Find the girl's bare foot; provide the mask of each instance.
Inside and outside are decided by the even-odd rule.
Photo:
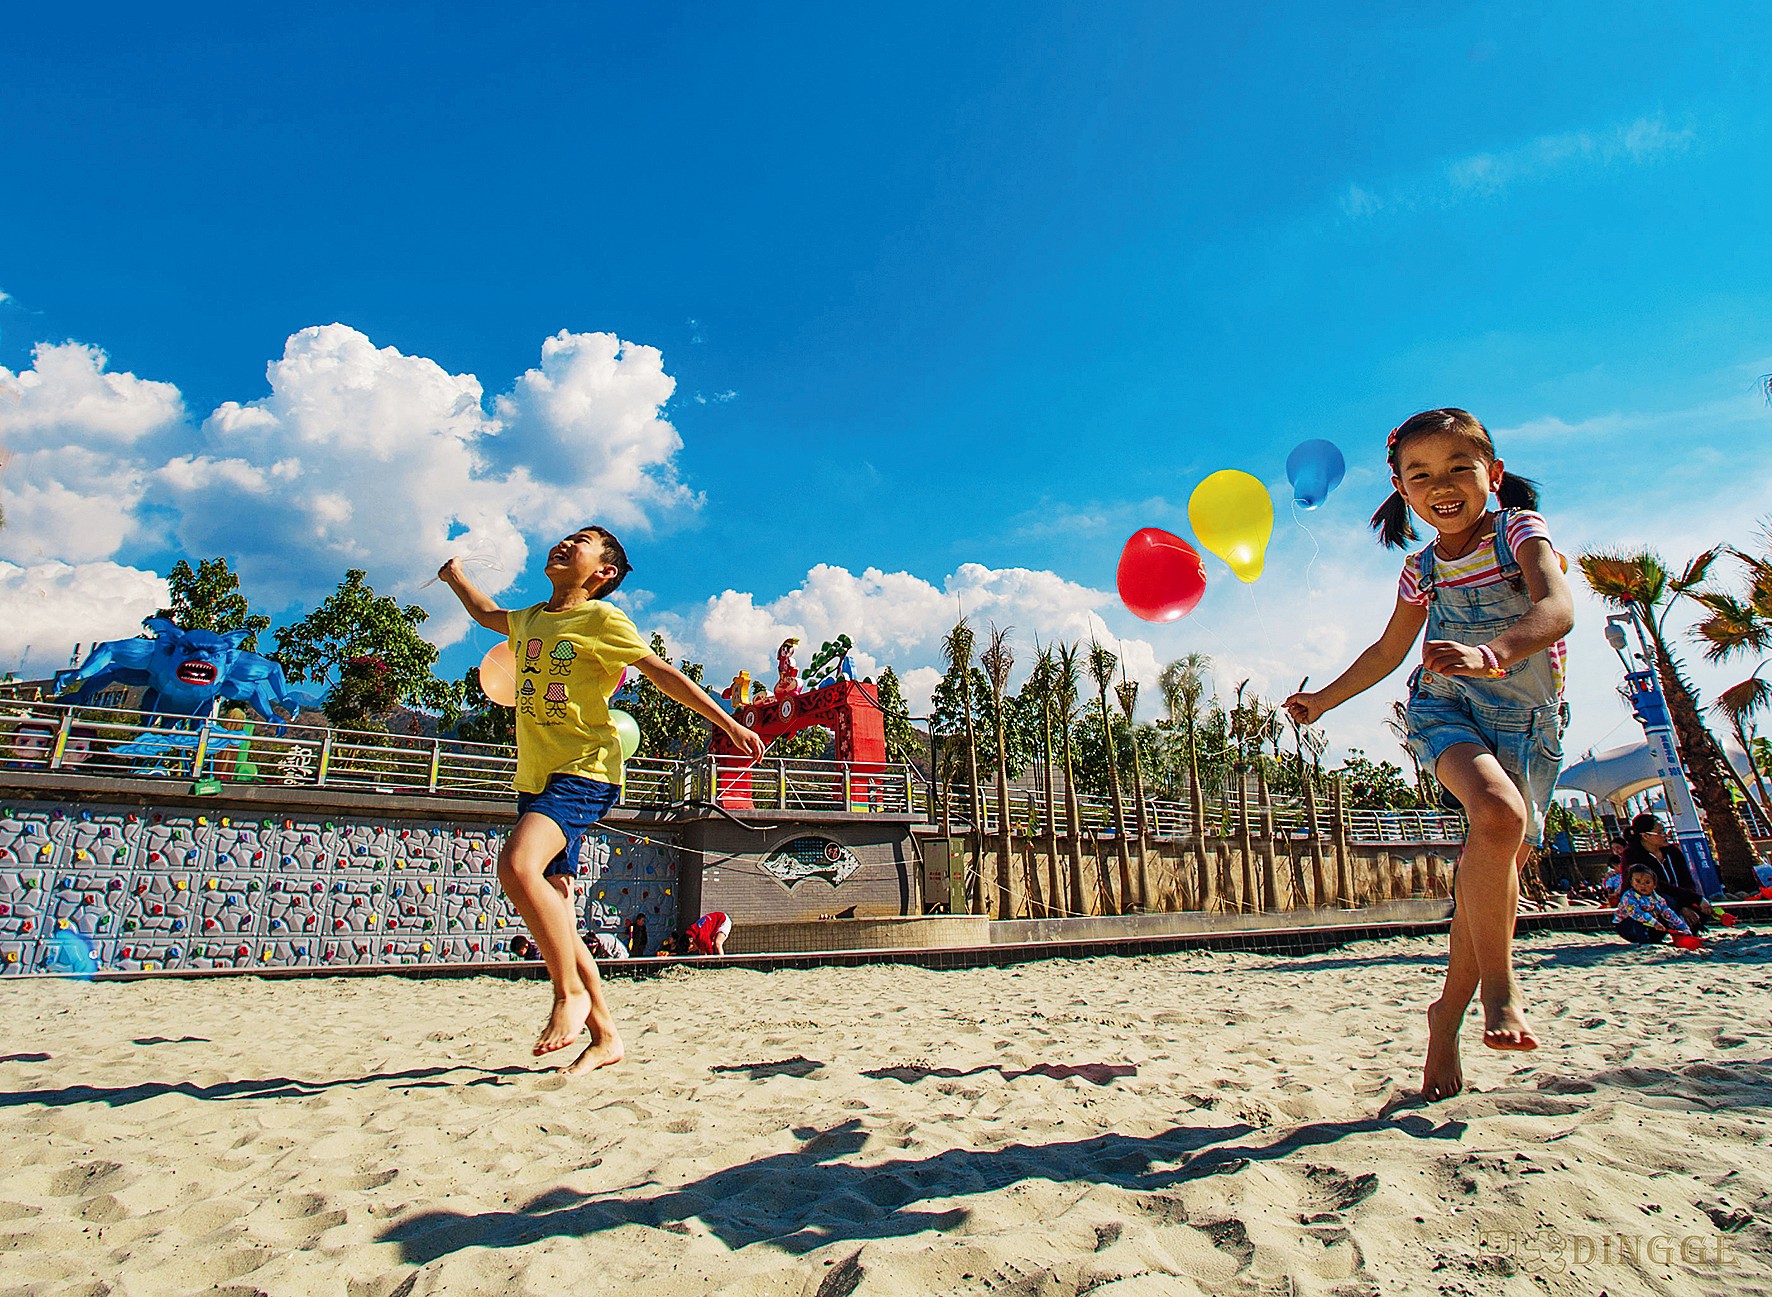
[[[568,1047],[582,1034],[591,1005],[591,998],[588,991],[581,990],[575,994],[569,993],[556,997],[549,1020],[533,1048],[534,1055],[539,1056]]]
[[[1430,1034],[1422,1087],[1422,1098],[1430,1102],[1451,1097],[1461,1092],[1464,1086],[1458,1033],[1463,1017],[1463,1012],[1455,1013],[1441,1001],[1436,1001],[1427,1012]]]
[[[594,1039],[590,1045],[570,1064],[560,1071],[565,1075],[576,1075],[619,1063],[624,1057],[624,1045],[618,1033],[611,1029]]]
[[[1483,1044],[1490,1048],[1500,1050],[1525,1051],[1538,1048],[1539,1040],[1525,1019],[1522,1003],[1515,988],[1509,987],[1503,995],[1492,1000],[1487,994],[1483,996],[1484,1018]]]

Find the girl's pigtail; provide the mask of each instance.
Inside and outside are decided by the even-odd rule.
[[[1417,538],[1410,510],[1400,492],[1394,491],[1371,517],[1370,524],[1386,547],[1400,547]]]
[[[1539,502],[1538,484],[1532,480],[1504,471],[1497,489],[1497,497],[1502,507],[1510,509],[1536,510]]]

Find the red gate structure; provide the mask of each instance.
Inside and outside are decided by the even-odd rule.
[[[846,762],[849,806],[869,804],[875,785],[885,768],[886,753],[883,717],[874,685],[840,677],[813,690],[780,697],[764,696],[735,708],[735,717],[767,742],[819,725],[832,731],[835,737],[835,760]],[[739,752],[722,733],[716,730],[710,745],[719,785],[714,796],[719,805],[732,809],[753,809],[752,782],[755,760]]]

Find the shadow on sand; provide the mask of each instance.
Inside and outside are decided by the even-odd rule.
[[[797,1256],[834,1242],[873,1240],[953,1228],[969,1216],[965,1207],[918,1210],[918,1204],[995,1191],[1023,1181],[1104,1184],[1131,1190],[1160,1190],[1364,1133],[1394,1130],[1422,1139],[1458,1140],[1466,1126],[1390,1109],[1370,1119],[1304,1124],[1272,1142],[1236,1142],[1257,1132],[1251,1126],[1176,1127],[1149,1138],[1107,1134],[1076,1141],[950,1151],[862,1166],[838,1160],[861,1151],[869,1136],[854,1120],[825,1131],[797,1130],[801,1148],[723,1169],[674,1189],[651,1194],[590,1195],[554,1189],[515,1210],[476,1212],[426,1210],[391,1225],[379,1238],[399,1244],[404,1262],[420,1265],[467,1248],[513,1248],[551,1237],[588,1237],[632,1223],[684,1233],[693,1218],[733,1250],[763,1241]]]

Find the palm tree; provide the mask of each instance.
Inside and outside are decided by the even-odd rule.
[[[1265,751],[1266,744],[1272,743],[1278,759],[1280,737],[1283,731],[1277,706],[1258,698],[1253,701],[1254,715],[1253,733],[1256,740],[1255,756],[1259,804],[1263,823],[1262,833],[1265,840],[1262,867],[1263,907],[1271,912],[1279,908],[1274,812]]]
[[[1044,913],[1050,915],[1061,911],[1055,795],[1053,732],[1052,728],[1056,663],[1051,645],[1041,647],[1036,637],[1037,656],[1034,669],[1023,691],[1025,696],[1031,689],[1040,706],[1044,807],[1044,824],[1047,842],[1047,873]]]
[[[1015,659],[1007,641],[1011,628],[997,628],[993,622],[990,627],[988,647],[979,658],[991,686],[996,747],[996,784],[998,812],[997,877],[997,918],[1006,920],[1019,917],[1019,899],[1016,895],[1013,877],[1012,819],[1009,805],[1007,768],[1008,758],[1005,739],[1004,705],[1009,675]]]
[[[976,725],[971,689],[972,661],[976,636],[963,615],[941,643],[950,669],[958,678],[966,744],[966,767],[969,784],[971,832],[977,869],[969,872],[969,906],[974,913],[983,913],[983,887],[982,866],[984,823],[981,790],[979,785]]]
[[[1395,736],[1410,762],[1415,774],[1415,787],[1417,796],[1425,806],[1431,806],[1437,798],[1437,792],[1431,787],[1429,774],[1422,766],[1413,746],[1408,742],[1408,719],[1406,702],[1394,699],[1384,722],[1385,726]]]
[[[1582,554],[1577,561],[1590,587],[1609,605],[1633,612],[1649,637],[1654,651],[1654,666],[1669,712],[1683,765],[1705,814],[1717,854],[1723,885],[1735,891],[1757,891],[1757,855],[1730,792],[1732,772],[1719,744],[1703,722],[1697,695],[1668,644],[1665,629],[1666,618],[1681,597],[1695,595],[1721,551],[1717,546],[1695,557],[1678,578],[1673,578],[1657,554],[1647,550],[1628,552],[1596,551]]]
[[[1122,667],[1122,679],[1115,687],[1115,693],[1126,722],[1133,753],[1135,811],[1138,840],[1138,866],[1137,883],[1139,904],[1145,911],[1150,909],[1150,871],[1148,865],[1148,813],[1134,717],[1140,686],[1126,677]]]
[[[1319,816],[1313,767],[1326,747],[1326,738],[1319,729],[1292,722],[1294,736],[1299,780],[1305,794],[1309,851],[1311,855],[1311,905],[1322,906],[1328,893],[1326,869],[1319,829]],[[1307,765],[1305,754],[1307,750],[1311,753],[1311,763]]]
[[[1216,903],[1214,871],[1207,859],[1204,804],[1199,771],[1197,732],[1206,681],[1212,662],[1209,655],[1193,652],[1165,665],[1159,679],[1159,688],[1172,723],[1179,720],[1183,727],[1186,745],[1192,832],[1201,874],[1199,894],[1201,910],[1212,910]]]
[[[1747,567],[1748,586],[1743,598],[1723,592],[1707,592],[1695,596],[1710,614],[1695,627],[1696,636],[1707,643],[1706,658],[1717,663],[1751,652],[1765,653],[1772,645],[1772,560],[1732,549],[1730,553]],[[1772,812],[1760,766],[1756,760],[1753,718],[1772,704],[1772,686],[1759,675],[1772,660],[1762,660],[1748,678],[1724,691],[1713,708],[1725,716],[1748,758],[1760,793],[1761,808]]]
[[[1119,873],[1117,912],[1124,913],[1130,901],[1132,882],[1125,813],[1118,768],[1117,738],[1108,709],[1107,694],[1118,658],[1098,642],[1092,641],[1088,659],[1089,672],[1097,687],[1099,708],[1110,777],[1110,791],[1114,814],[1116,856]]]
[[[1759,793],[1759,813],[1763,821],[1772,815],[1772,799],[1769,799],[1763,774],[1755,757],[1755,745],[1761,742],[1754,733],[1753,717],[1765,710],[1772,697],[1772,685],[1756,674],[1723,691],[1712,709],[1727,718],[1737,742],[1747,756]]]
[[[1080,691],[1079,646],[1073,643],[1059,645],[1054,680],[1054,707],[1059,724],[1064,768],[1066,821],[1069,847],[1069,912],[1076,917],[1087,914],[1084,879],[1081,819],[1075,784],[1072,739],[1073,727],[1079,713]]]

